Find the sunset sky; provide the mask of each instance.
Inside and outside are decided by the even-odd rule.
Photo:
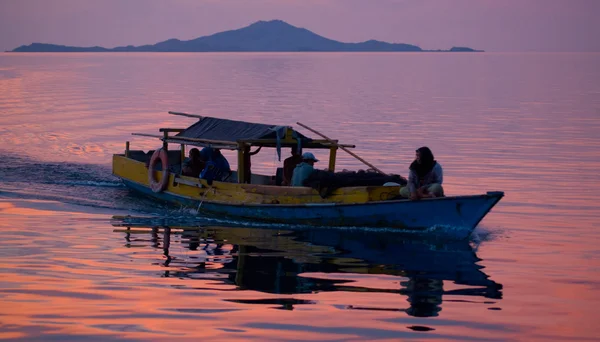
[[[453,46],[467,46],[488,51],[512,52],[519,51],[600,51],[600,0],[0,0],[0,50],[4,51],[35,42],[80,46],[114,46],[152,44],[171,38],[186,40],[226,30],[241,28],[259,20],[281,19],[295,26],[306,28],[325,37],[346,42],[355,42],[374,39],[392,42],[415,44],[425,49],[447,49]]]

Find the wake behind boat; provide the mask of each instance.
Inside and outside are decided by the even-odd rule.
[[[349,151],[354,145],[341,144],[304,125],[300,125],[325,139],[311,139],[290,127],[237,121],[173,112],[168,113],[196,118],[197,122],[186,128],[160,128],[161,135],[133,133],[137,135],[159,138],[164,142],[162,148],[152,151],[131,150],[127,141],[125,153],[113,155],[113,174],[121,179],[128,187],[158,199],[189,206],[200,211],[231,217],[275,223],[346,227],[382,227],[395,229],[424,231],[440,229],[451,230],[457,238],[467,238],[480,221],[503,196],[503,192],[489,192],[479,195],[438,197],[415,201],[399,198],[399,192],[404,179],[399,176],[379,174],[374,172],[353,173],[351,177],[347,172],[334,173],[338,148],[347,151],[374,169],[379,170]],[[277,168],[272,175],[251,174],[249,166],[252,157],[257,151],[251,152],[251,147],[264,148],[275,148],[280,156],[282,148],[314,149],[329,150],[328,172],[320,171],[326,176],[311,183],[311,186],[282,186],[282,168]],[[205,168],[199,178],[183,175],[186,146],[194,146],[237,151],[237,171],[224,173],[214,172],[214,166]],[[179,144],[178,150],[169,150],[169,144]]]

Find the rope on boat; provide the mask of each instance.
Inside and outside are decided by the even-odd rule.
[[[197,213],[199,213],[199,212],[204,200],[205,200],[206,196],[207,195],[209,191],[214,190],[212,191],[216,190],[211,186],[210,188],[205,191],[201,199],[201,200],[197,209]]]

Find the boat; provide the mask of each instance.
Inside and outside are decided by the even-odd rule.
[[[292,127],[232,120],[178,112],[168,113],[197,120],[186,128],[159,128],[159,134],[132,133],[132,135],[162,139],[162,147],[149,152],[131,149],[129,141],[125,143],[125,153],[113,154],[112,173],[130,188],[157,199],[175,203],[191,208],[201,213],[261,222],[328,227],[378,228],[421,232],[450,233],[454,238],[463,239],[467,238],[483,218],[504,196],[504,192],[492,191],[477,195],[451,196],[421,199],[417,201],[399,198],[400,183],[390,182],[339,185],[333,188],[321,183],[318,187],[281,186],[282,168],[278,168],[270,175],[253,174],[246,167],[250,162],[252,148],[274,148],[280,157],[282,148],[300,148],[304,150],[326,150],[329,154],[328,168],[329,174],[335,174],[337,152],[341,149],[351,154],[374,170],[382,174],[380,170],[349,150],[355,145],[341,143],[297,121],[297,125],[317,135],[320,139],[308,137]],[[231,172],[223,178],[216,179],[184,176],[181,171],[186,151],[191,146],[237,151],[237,170]],[[175,149],[169,149],[173,145],[180,145]]]

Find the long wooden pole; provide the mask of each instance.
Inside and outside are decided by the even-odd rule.
[[[195,118],[201,119],[205,117],[200,115],[195,114],[191,114],[179,112],[169,111],[168,114],[175,115],[190,117]]]
[[[236,143],[229,141],[218,140],[208,139],[202,139],[183,137],[173,136],[169,136],[168,139],[173,140],[177,140],[195,142],[201,142],[212,144],[216,144],[229,145],[237,147]],[[131,133],[132,135],[137,136],[153,137],[154,138],[164,139],[164,136],[151,134],[141,133]]]
[[[363,159],[343,146],[339,145],[338,145],[340,148],[366,165],[378,172],[384,175],[386,175],[385,173],[373,165]],[[321,133],[299,122],[297,122],[298,125],[314,133],[331,142],[331,143],[335,143],[333,140]]]

